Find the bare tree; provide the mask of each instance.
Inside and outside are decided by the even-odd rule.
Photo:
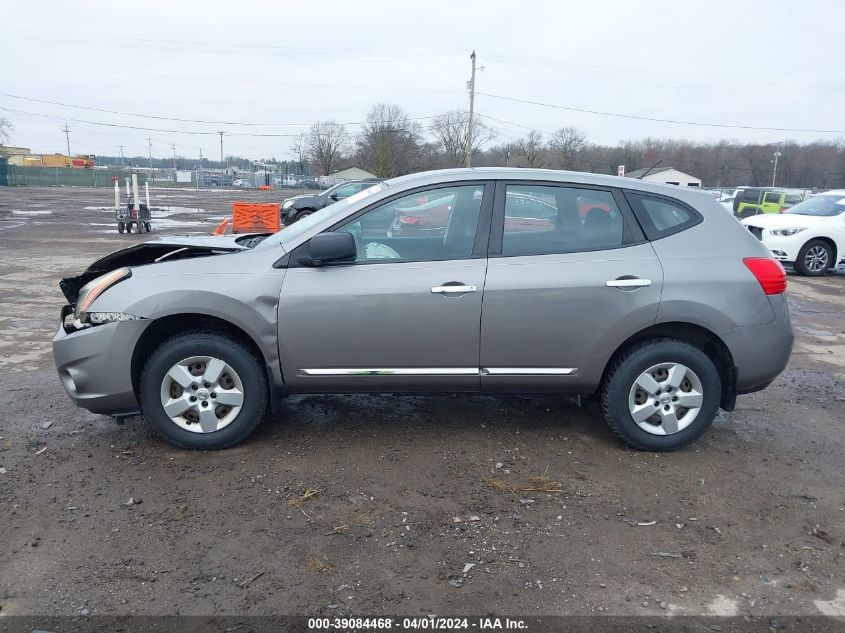
[[[5,144],[9,140],[11,131],[13,128],[13,126],[9,120],[0,116],[0,145]]]
[[[433,118],[431,125],[431,132],[434,137],[437,148],[443,154],[446,166],[453,167],[463,166],[465,161],[467,128],[469,123],[469,116],[467,111],[453,110]],[[472,154],[478,152],[491,140],[495,137],[495,131],[486,124],[479,115],[473,118],[472,147]]]
[[[541,133],[536,130],[531,130],[525,137],[517,141],[517,152],[527,167],[534,168],[541,168],[545,163],[545,149]]]
[[[300,134],[294,138],[291,149],[291,154],[299,166],[299,173],[304,175],[304,164],[306,157],[306,134]]]
[[[556,155],[558,166],[562,169],[575,169],[577,165],[577,160],[578,155],[587,145],[586,135],[576,128],[571,126],[567,126],[559,129],[555,132],[549,142],[549,148]]]
[[[349,143],[349,136],[344,126],[333,120],[322,122],[318,122],[311,126],[310,130],[305,140],[305,146],[308,159],[318,165],[324,176],[328,176],[347,150]]]
[[[379,103],[372,107],[357,139],[358,150],[360,161],[379,177],[391,177],[411,172],[416,169],[421,157],[421,128],[419,123],[412,121],[399,105]]]

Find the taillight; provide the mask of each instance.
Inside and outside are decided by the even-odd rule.
[[[786,273],[780,262],[772,258],[752,257],[748,257],[743,259],[744,264],[752,273],[760,284],[765,294],[770,295],[779,294],[785,292],[787,286]]]
[[[780,213],[784,213],[786,211],[787,207],[785,206],[781,206],[778,211]]]

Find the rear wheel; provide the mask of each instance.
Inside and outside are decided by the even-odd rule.
[[[800,249],[794,265],[797,272],[802,275],[809,276],[820,276],[825,274],[832,266],[834,257],[833,250],[828,243],[821,240],[811,240]]]
[[[124,233],[126,226],[124,222],[118,222],[117,226],[118,230],[119,233],[122,234]]]
[[[264,414],[268,397],[267,381],[261,361],[256,354],[239,342],[226,336],[214,333],[188,332],[168,339],[153,351],[144,368],[140,386],[141,408],[152,428],[173,444],[191,449],[220,449],[235,445],[252,433]]]
[[[601,388],[601,408],[608,426],[630,446],[641,450],[664,451],[673,450],[695,440],[709,428],[716,414],[721,398],[721,381],[714,362],[699,349],[680,340],[661,338],[640,343],[631,348],[614,361]]]
[[[151,232],[151,223],[149,222],[144,222],[144,225],[147,233]]]

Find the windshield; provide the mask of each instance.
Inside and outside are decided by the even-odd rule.
[[[831,217],[836,216],[845,211],[845,195],[841,194],[834,195],[818,195],[810,198],[784,211],[784,214],[790,214]]]
[[[333,216],[342,214],[351,205],[382,190],[383,188],[382,184],[376,184],[347,198],[341,200],[309,215],[289,226],[285,226],[280,232],[283,240],[288,240],[293,239],[305,233],[328,218]],[[279,240],[274,240],[275,244]]]
[[[318,194],[321,197],[327,197],[337,190],[346,183],[342,182],[335,185],[325,190]]]

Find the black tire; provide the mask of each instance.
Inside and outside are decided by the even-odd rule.
[[[834,254],[830,244],[824,241],[815,239],[808,242],[800,249],[794,265],[795,270],[801,275],[806,276],[821,276],[826,274],[833,264]],[[815,269],[810,261],[811,257],[808,256],[812,248],[816,253],[818,248],[822,248],[826,256],[826,261],[820,269]]]
[[[304,209],[297,212],[297,213],[294,218],[294,222],[296,222],[314,213],[314,209]]]
[[[251,434],[264,416],[268,400],[268,384],[263,361],[255,353],[238,341],[225,335],[211,332],[189,331],[172,337],[160,344],[147,359],[141,377],[139,389],[142,412],[153,429],[171,443],[184,448],[205,450],[226,448],[238,444]],[[165,412],[161,402],[160,393],[162,382],[168,371],[177,363],[193,356],[211,356],[219,359],[230,365],[239,376],[243,385],[244,401],[242,408],[235,419],[222,429],[207,433],[195,433],[179,427]]]
[[[144,222],[145,229],[147,233],[151,232],[151,223],[149,222]]]
[[[117,224],[119,234],[123,234],[124,232],[126,227],[124,222],[118,222],[118,226]]]
[[[712,360],[701,350],[683,341],[669,338],[655,338],[636,344],[625,351],[613,360],[601,387],[601,411],[610,429],[632,448],[659,452],[674,450],[699,438],[711,425],[719,407],[721,399],[721,380],[717,369]],[[684,429],[669,435],[655,435],[644,430],[633,420],[628,406],[629,392],[640,375],[654,365],[669,362],[684,364],[696,374],[701,382],[703,397],[702,405],[696,418]]]

